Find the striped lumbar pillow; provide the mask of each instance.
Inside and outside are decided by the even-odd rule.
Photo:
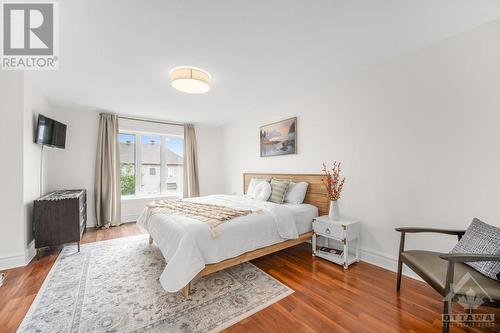
[[[270,185],[271,183],[271,195],[268,200],[268,201],[279,204],[282,204],[289,185],[290,181],[274,179],[272,179]]]

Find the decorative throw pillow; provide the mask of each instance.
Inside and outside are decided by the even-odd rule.
[[[307,192],[308,184],[307,182],[300,182],[298,183],[290,182],[287,191],[285,195],[284,202],[287,203],[299,204],[303,203],[305,197]]]
[[[263,182],[259,182],[255,187],[252,197],[253,198],[257,200],[266,201],[267,201],[271,194],[271,186],[268,182],[264,181]]]
[[[253,197],[254,189],[255,191],[255,186],[259,183],[265,181],[265,182],[269,182],[269,179],[263,178],[252,178],[249,183],[249,185],[246,194],[250,196],[251,197]]]
[[[271,186],[271,195],[268,201],[279,204],[282,204],[284,200],[285,195],[289,185],[290,181],[274,179],[272,179],[270,184]]]
[[[500,255],[500,228],[485,223],[476,218],[474,218],[471,224],[466,231],[464,235],[450,253],[488,254],[496,255]],[[472,267],[484,275],[496,280],[500,280],[500,262],[496,261],[480,261],[478,262],[467,262],[466,264]]]

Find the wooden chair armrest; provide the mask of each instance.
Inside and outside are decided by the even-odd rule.
[[[448,261],[448,265],[447,269],[445,287],[445,294],[448,295],[451,289],[452,284],[454,280],[454,267],[456,262],[463,262],[486,261],[500,261],[500,255],[480,254],[470,254],[454,253],[452,254],[444,254],[440,255],[440,259],[441,258]]]
[[[432,228],[410,227],[402,227],[400,228],[396,228],[395,230],[399,232],[408,233],[422,233],[426,232],[437,233],[445,234],[454,235],[461,237],[465,234],[465,230],[458,230],[444,229]]]
[[[455,253],[451,254],[444,254],[440,255],[440,258],[453,262],[464,262],[485,261],[500,261],[500,255],[482,254],[468,254],[458,253]]]
[[[465,230],[438,229],[436,228],[413,227],[412,227],[398,227],[400,228],[395,228],[396,231],[401,233],[399,253],[401,257],[401,253],[404,251],[405,237],[406,233],[426,233],[424,232],[439,233],[443,234],[456,235],[458,238],[459,241],[464,234],[465,234]]]

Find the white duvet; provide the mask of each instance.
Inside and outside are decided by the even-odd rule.
[[[206,223],[195,219],[179,215],[158,213],[152,215],[149,219],[139,218],[138,222],[144,226],[155,241],[166,260],[167,264],[160,278],[160,283],[167,292],[175,292],[180,290],[192,280],[207,264],[214,263],[237,256],[246,252],[281,242],[285,240],[298,238],[298,233],[293,214],[291,210],[285,206],[272,203],[254,200],[244,196],[224,195],[213,195],[204,197],[188,199],[197,202],[215,204],[239,209],[262,210],[258,212],[227,221],[217,227],[218,238],[212,238],[209,227]]]

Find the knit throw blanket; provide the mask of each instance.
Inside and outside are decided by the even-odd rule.
[[[249,210],[241,210],[219,205],[193,202],[180,199],[170,199],[166,200],[157,200],[147,204],[146,207],[146,211],[141,215],[139,223],[147,222],[151,216],[158,213],[183,215],[184,216],[196,219],[206,223],[209,225],[212,238],[216,238],[218,235],[215,228],[226,221],[242,216],[249,215],[255,211]]]

